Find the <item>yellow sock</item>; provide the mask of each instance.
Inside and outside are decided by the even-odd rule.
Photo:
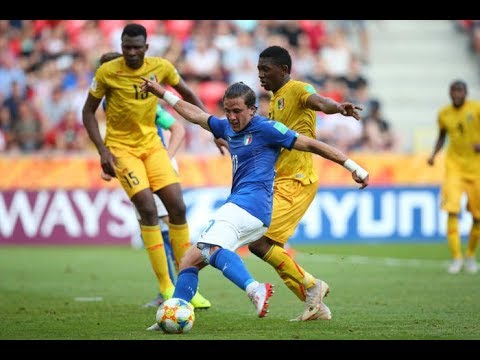
[[[169,232],[170,240],[177,268],[179,264],[181,259],[185,253],[189,248],[191,246],[189,232],[189,228],[187,223],[178,225],[179,224],[175,224],[169,223]]]
[[[305,301],[306,295],[304,290],[314,284],[314,278],[301,267],[288,253],[285,249],[277,245],[273,245],[262,260],[267,261],[277,272],[284,283],[300,300]]]
[[[169,288],[174,286],[169,276],[167,260],[166,254],[163,241],[161,234],[159,225],[152,226],[140,225],[142,238],[150,260],[151,265],[157,278],[160,292],[163,293]]]
[[[458,215],[449,215],[447,223],[447,239],[448,243],[451,253],[453,259],[462,259],[461,245],[461,241],[458,226]]]
[[[469,257],[475,257],[476,250],[480,236],[480,221],[478,220],[474,220],[469,236],[468,244],[466,252],[466,256]]]

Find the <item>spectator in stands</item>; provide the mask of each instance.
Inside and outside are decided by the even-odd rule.
[[[55,149],[67,152],[75,152],[73,151],[81,152],[86,148],[87,138],[85,130],[77,116],[77,112],[73,110],[70,110],[65,113],[63,118],[57,126],[54,131]]]
[[[384,118],[381,112],[380,103],[377,99],[373,99],[370,103],[370,114],[366,116],[363,122],[363,131],[361,140],[358,146],[359,150],[363,150],[372,152],[389,151],[395,150],[398,144],[398,140],[391,128],[390,123],[386,120]]]
[[[362,74],[363,66],[361,61],[359,57],[355,55],[353,55],[350,62],[347,74],[340,77],[340,79],[344,81],[347,85],[350,92],[353,92],[363,85],[365,83],[367,83],[367,78]]]
[[[347,37],[351,34],[352,31],[355,32],[358,37],[358,46],[360,53],[360,59],[363,64],[368,64],[370,55],[370,36],[367,24],[367,20],[338,20],[338,27],[341,32]]]
[[[11,145],[12,137],[12,123],[11,119],[12,119],[9,109],[5,106],[1,106],[0,109],[0,151],[5,151],[9,149]]]
[[[324,61],[328,75],[335,77],[345,76],[348,72],[350,62],[352,55],[352,50],[350,45],[345,38],[345,34],[337,29],[331,33],[324,47],[320,50],[319,54]]]
[[[28,101],[20,102],[18,109],[18,118],[14,120],[13,130],[14,148],[16,148],[23,152],[31,152],[39,150],[43,147],[43,130],[41,120],[35,111],[33,107]]]
[[[10,95],[6,98],[3,104],[5,106],[9,109],[12,118],[15,119],[19,116],[18,112],[18,108],[21,103],[26,100],[25,91],[21,88],[20,84],[15,81],[11,83]]]

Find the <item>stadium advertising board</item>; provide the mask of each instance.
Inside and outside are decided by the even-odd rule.
[[[354,187],[321,187],[314,201],[293,237],[291,243],[385,242],[392,241],[443,241],[445,234],[445,213],[439,209],[439,186],[423,186],[391,187],[371,186],[360,191]],[[0,192],[0,244],[129,244],[132,239],[138,236],[138,225],[131,204],[121,188],[107,188],[98,190],[75,189],[67,190],[60,189],[32,190],[8,190]],[[185,189],[184,193],[192,240],[197,239],[211,212],[221,205],[229,191],[229,187],[204,187]],[[470,214],[462,211],[460,225],[462,235],[467,235],[472,220]]]

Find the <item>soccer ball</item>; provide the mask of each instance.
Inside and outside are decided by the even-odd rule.
[[[189,302],[179,298],[170,298],[162,303],[159,307],[156,314],[156,321],[164,333],[173,334],[186,333],[190,331],[193,325],[195,319],[194,308]]]

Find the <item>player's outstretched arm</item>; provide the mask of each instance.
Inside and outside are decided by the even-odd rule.
[[[311,109],[324,112],[326,114],[332,114],[339,113],[345,116],[351,116],[358,120],[362,119],[359,113],[363,108],[359,106],[349,102],[339,103],[329,98],[321,96],[315,93],[310,96],[307,100],[307,106]]]
[[[205,129],[209,131],[208,120],[210,115],[198,107],[181,99],[171,92],[166,90],[162,85],[145,77],[141,77],[144,82],[140,85],[140,89],[144,92],[149,92],[164,100],[178,112],[183,117],[188,121],[201,126]]]
[[[367,171],[350,159],[342,152],[334,147],[323,142],[308,137],[298,133],[298,137],[293,147],[294,149],[302,151],[314,153],[321,156],[326,159],[335,162],[344,167],[352,173],[352,177],[355,182],[361,184],[360,189],[365,188],[369,183],[369,175]]]

